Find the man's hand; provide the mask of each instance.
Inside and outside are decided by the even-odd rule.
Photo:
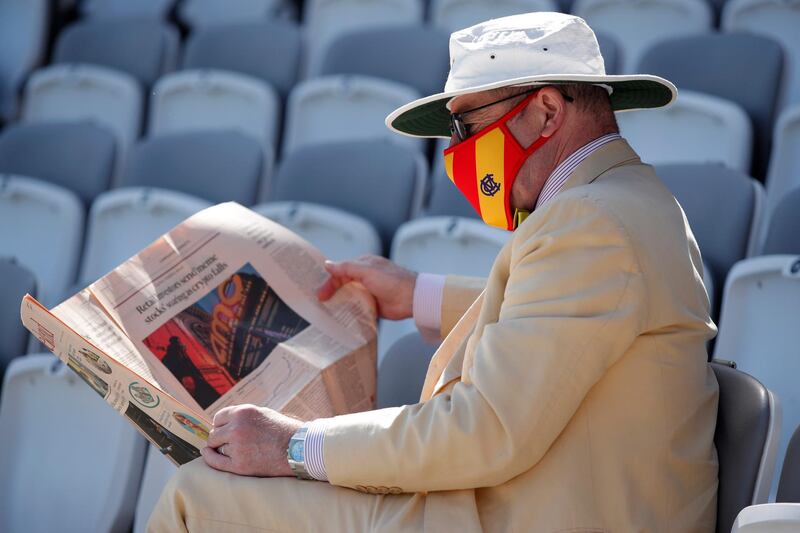
[[[208,447],[202,449],[201,454],[208,465],[216,469],[242,475],[265,477],[294,476],[287,459],[287,449],[290,438],[304,423],[270,409],[247,404],[223,408],[214,415],[213,427],[209,435]]]
[[[326,262],[325,267],[331,277],[317,290],[320,300],[325,301],[332,297],[339,288],[350,281],[358,281],[373,295],[377,304],[379,316],[393,320],[399,320],[412,317],[413,308],[413,294],[416,283],[417,273],[408,270],[399,266],[385,258],[376,256],[363,256],[355,260],[339,262]]]

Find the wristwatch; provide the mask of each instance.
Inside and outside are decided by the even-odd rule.
[[[287,457],[289,465],[292,470],[299,479],[310,480],[314,479],[308,472],[305,465],[305,442],[308,429],[308,425],[304,425],[296,431],[290,439],[287,450]]]

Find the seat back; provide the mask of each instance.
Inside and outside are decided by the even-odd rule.
[[[14,259],[7,257],[0,257],[0,386],[1,384],[5,368],[12,359],[26,353],[29,338],[28,333],[20,321],[19,312],[19,306],[22,299],[27,292],[36,297],[36,280],[34,274]]]
[[[46,47],[50,0],[28,0],[13,2],[0,2],[0,50],[4,51],[0,55],[0,119],[13,119],[17,109],[17,92],[26,74],[42,60]]]
[[[251,137],[235,131],[197,131],[168,134],[146,139],[132,149],[121,184],[128,187],[156,187],[181,192],[214,202],[235,201],[247,206],[255,203],[265,167],[263,147]]]
[[[645,53],[639,65],[639,71],[666,77],[678,86],[679,90],[691,90],[711,94],[737,103],[747,112],[753,123],[755,138],[753,169],[757,177],[764,176],[769,155],[769,149],[776,101],[783,69],[783,53],[779,44],[768,38],[745,34],[709,34],[696,36],[673,38],[656,44]],[[760,80],[757,84],[741,84],[742,72],[747,72],[748,78]],[[714,65],[714,76],[708,74],[709,65]]]
[[[781,502],[800,503],[800,427],[798,427],[792,435],[787,446],[780,477],[776,499],[776,502]]]
[[[482,0],[431,0],[429,16],[432,24],[449,32],[454,32],[487,20],[524,13],[540,11],[559,11],[556,0],[496,0],[489,2]]]
[[[478,213],[469,201],[446,175],[441,155],[441,148],[437,147],[434,158],[434,162],[430,177],[431,191],[426,212],[427,216],[449,216],[465,218],[480,218]]]
[[[767,234],[762,254],[795,254],[800,255],[800,214],[800,186],[791,192],[785,195],[775,208],[770,216]]]
[[[190,70],[169,74],[158,81],[154,87],[150,105],[149,135],[189,131],[233,129],[252,136],[261,143],[272,147],[277,145],[280,114],[280,101],[276,91],[262,80],[233,72],[206,70]]]
[[[136,505],[133,528],[133,533],[145,533],[147,523],[164,488],[169,479],[177,470],[176,466],[154,446],[148,446],[144,470],[141,483],[136,501]]]
[[[775,207],[788,192],[800,186],[800,105],[786,110],[779,116],[775,129],[775,135],[773,142],[766,185],[768,212],[772,212]]]
[[[680,92],[676,101],[668,107],[635,113],[618,113],[617,118],[621,132],[644,161],[651,164],[676,163],[721,163],[744,174],[748,174],[751,168],[752,128],[748,114],[737,104],[714,96],[686,90]]]
[[[614,36],[620,44],[622,57],[622,73],[634,73],[642,56],[651,46],[665,39],[682,35],[702,33],[711,30],[712,18],[711,10],[705,1],[699,2],[695,0],[658,0],[643,2],[631,2],[627,0],[578,0],[573,4],[572,12],[587,21],[594,30]]]
[[[55,46],[54,63],[85,63],[108,67],[128,73],[146,87],[151,86],[159,77],[175,68],[179,44],[179,37],[176,28],[156,19],[132,17],[123,17],[104,20],[93,20],[77,23],[67,27],[61,32]]]
[[[622,56],[619,43],[615,37],[602,33],[596,33],[596,36],[601,54],[603,58],[606,74],[613,75],[618,74],[621,68]]]
[[[719,463],[719,481],[717,497],[717,521],[716,532],[729,533],[739,511],[749,505],[766,502],[775,463],[775,444],[780,433],[780,410],[773,395],[757,380],[748,374],[720,364],[711,363],[719,385],[719,400],[717,422],[714,439]]]
[[[192,34],[186,43],[183,60],[183,69],[205,69],[226,70],[255,77],[271,85],[280,95],[285,97],[296,82],[298,74],[301,48],[301,32],[295,23],[275,20],[216,26],[200,29]]]
[[[115,141],[113,133],[108,129],[89,123],[61,123],[16,124],[8,127],[0,135],[0,173],[14,174],[36,178],[74,191],[87,204],[99,193],[109,188],[115,160]]]
[[[321,204],[342,209],[366,219],[376,228],[386,248],[398,226],[417,214],[420,210],[427,172],[427,168],[423,156],[416,151],[386,140],[373,141],[356,141],[310,145],[293,150],[282,162],[276,176],[272,199],[279,201],[300,201]]]
[[[136,0],[134,3],[129,0],[83,0],[78,2],[81,13],[86,17],[90,17],[95,19],[108,18],[138,18],[145,17],[157,19],[166,19],[177,0]]]
[[[390,80],[413,88],[420,94],[434,94],[442,91],[448,75],[449,63],[448,32],[435,28],[410,26],[393,28],[367,28],[353,31],[340,36],[331,43],[321,63],[319,75],[361,75]]]
[[[425,343],[419,333],[408,333],[394,342],[386,352],[379,366],[377,377],[377,408],[382,408],[417,404],[419,400],[430,360],[437,346]]]
[[[292,91],[288,100],[283,149],[283,155],[288,154],[303,146],[324,143],[353,140],[385,139],[414,148],[421,149],[424,145],[424,140],[398,135],[386,128],[384,121],[387,115],[402,105],[418,98],[419,94],[410,87],[386,80],[361,76],[331,76],[323,78],[310,79],[297,85]]]
[[[292,3],[286,0],[226,0],[222,3],[218,0],[184,0],[179,4],[177,12],[181,21],[194,30],[212,26],[243,23],[254,21],[278,18],[284,19],[290,17],[294,11]]]

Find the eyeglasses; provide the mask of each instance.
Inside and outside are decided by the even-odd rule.
[[[458,113],[450,113],[450,130],[451,136],[455,135],[460,142],[466,140],[470,135],[466,125],[463,120],[464,115],[489,107],[508,100],[531,94],[541,89],[543,87],[537,87],[534,89],[516,94]],[[573,98],[559,91],[567,102],[574,102]]]

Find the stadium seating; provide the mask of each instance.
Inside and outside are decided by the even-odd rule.
[[[90,65],[69,64],[51,66],[35,71],[26,83],[21,120],[25,122],[92,121],[111,130],[115,136],[120,153],[133,144],[140,134],[142,124],[143,98],[142,90],[136,80],[123,72]]]
[[[94,281],[120,264],[191,215],[211,205],[208,201],[181,193],[160,189],[139,188],[130,187],[109,191],[98,196],[92,204],[88,217],[85,250],[81,264],[79,280],[82,287]]]
[[[15,174],[39,179],[72,190],[87,204],[98,194],[109,187],[115,156],[115,139],[111,131],[90,123],[78,123],[61,122],[55,123],[17,124],[7,127],[0,135],[0,173]]]
[[[800,371],[800,360],[797,356],[797,348],[800,344],[800,330],[797,326],[797,303],[800,299],[800,257],[787,255],[774,255],[747,259],[736,264],[731,270],[725,285],[719,329],[714,351],[715,357],[735,361],[740,369],[751,374],[782,399],[784,426],[792,428],[800,425],[800,390],[797,386],[797,376]],[[788,441],[788,434],[781,438],[778,454],[779,467]]]
[[[174,69],[177,64],[179,38],[177,30],[158,19],[121,18],[93,20],[74,24],[64,29],[59,36],[55,46],[54,63],[85,63],[107,67],[125,72],[137,79],[143,86],[150,87],[160,76]]]
[[[280,99],[274,89],[259,79],[231,72],[211,70],[190,70],[169,74],[158,80],[153,88],[149,111],[148,134],[152,136],[168,133],[209,130],[235,130],[251,136],[261,144],[271,148],[279,143],[278,132],[281,113]]]
[[[431,192],[425,214],[429,216],[450,216],[468,218],[479,218],[479,215],[475,209],[458,189],[450,180],[445,173],[443,161],[440,154],[440,150],[436,149],[435,160],[430,178]]]
[[[29,335],[21,323],[19,309],[21,300],[27,292],[36,297],[36,280],[34,274],[14,259],[7,257],[0,257],[0,387],[2,387],[2,382],[6,367],[12,359],[26,353]],[[2,205],[2,195],[0,191],[0,205]]]
[[[164,487],[171,476],[176,470],[176,466],[151,444],[148,448],[144,471],[138,494],[133,525],[133,533],[145,533],[147,522],[153,510]]]
[[[776,502],[791,502],[800,503],[800,426],[793,433],[788,443],[784,461],[779,480],[778,490],[776,498]]]
[[[745,34],[709,34],[667,40],[656,44],[645,53],[639,65],[639,71],[666,77],[678,86],[679,91],[686,89],[710,94],[736,102],[747,112],[753,122],[755,138],[753,169],[756,178],[765,176],[776,100],[782,75],[783,53],[779,44],[768,38]],[[751,80],[758,80],[758,83],[742,83],[743,73]],[[709,68],[713,68],[713,75],[709,75]]]
[[[304,27],[306,43],[305,67],[303,72],[308,73],[318,72],[319,66],[328,48],[336,38],[348,32],[363,28],[379,28],[397,26],[420,25],[423,20],[423,3],[419,0],[305,0],[304,5]]]
[[[747,114],[738,104],[713,96],[683,89],[674,104],[666,108],[634,112],[621,112],[616,115],[622,134],[645,162],[652,164],[675,163],[720,163],[747,175],[751,169],[752,128]]]
[[[145,442],[124,417],[110,407],[74,372],[51,355],[44,354],[15,359],[7,370],[0,405],[0,444],[4,452],[0,457],[0,531],[127,531],[131,524],[144,460]]]
[[[796,2],[776,0],[729,0],[724,7],[721,24],[723,30],[730,32],[750,32],[774,39],[782,44],[786,57],[782,93],[778,101],[778,108],[800,105],[800,30],[800,11]]]
[[[294,14],[294,5],[286,0],[226,0],[222,3],[218,0],[185,0],[179,4],[177,12],[181,21],[194,30],[211,26],[240,23],[277,18],[287,18]]]
[[[403,223],[418,214],[421,208],[427,173],[427,166],[422,156],[416,151],[386,140],[354,141],[309,145],[293,151],[283,160],[277,172],[271,200],[312,202],[342,209],[367,219],[377,229],[386,249],[396,229]]]
[[[304,202],[272,202],[253,206],[253,210],[291,230],[308,241],[316,247],[330,260],[345,260],[368,254],[380,255],[382,251],[381,239],[374,227],[367,221],[360,217],[339,209],[328,207],[324,205]]]
[[[773,254],[800,254],[800,186],[783,197],[770,215],[768,229],[766,234],[765,243],[761,253],[766,255]]]
[[[555,0],[496,0],[489,2],[482,0],[430,0],[429,17],[432,24],[451,32],[465,28],[486,20],[535,11],[558,11],[559,7]]]
[[[605,72],[610,75],[619,74],[621,67],[622,69],[621,60],[622,51],[616,39],[612,36],[601,33],[597,33],[596,36],[599,48],[604,61]]]
[[[181,192],[213,202],[236,201],[244,205],[255,204],[260,186],[269,175],[272,161],[265,161],[263,147],[252,138],[235,131],[194,131],[190,132],[166,134],[143,140],[132,148],[120,185],[126,187],[157,187]]]
[[[320,143],[353,140],[385,139],[413,148],[422,149],[425,141],[395,134],[386,127],[384,121],[386,116],[400,106],[419,97],[418,93],[410,87],[386,80],[362,76],[326,76],[328,77],[310,79],[300,83],[292,90],[287,103],[286,124],[282,148],[284,156],[304,146]]]
[[[766,183],[767,193],[767,204],[770,212],[785,195],[794,188],[800,187],[800,105],[782,111],[776,123],[768,174]]]
[[[0,233],[0,248],[3,256],[15,258],[18,263],[33,272],[37,281],[39,299],[46,304],[53,304],[75,280],[84,227],[84,208],[79,198],[69,190],[34,179],[18,176],[0,175],[0,226],[6,229]]]
[[[176,0],[138,0],[134,1],[126,0],[81,0],[79,3],[81,13],[86,17],[97,18],[139,18],[144,17],[165,19],[168,15],[176,2]]]
[[[227,70],[255,77],[273,86],[282,97],[286,96],[297,80],[301,49],[301,36],[299,28],[290,21],[270,21],[230,24],[201,29],[193,33],[186,43],[182,65],[184,69],[206,69]]]
[[[377,408],[383,408],[417,404],[419,400],[428,366],[436,347],[423,341],[419,333],[414,332],[401,337],[390,346],[380,364],[377,376]]]
[[[655,44],[663,40],[683,35],[707,32],[711,29],[712,17],[711,9],[705,1],[691,0],[659,0],[643,2],[631,2],[627,0],[576,0],[572,8],[573,13],[585,19],[594,30],[611,35],[618,40],[621,47],[622,63],[621,73],[634,73],[645,51]]]
[[[332,42],[320,65],[319,75],[329,75],[342,74],[370,76],[392,81],[413,87],[421,95],[435,94],[442,91],[448,74],[449,64],[448,33],[435,28],[410,26],[406,27],[355,30],[339,37]]]
[[[717,533],[728,533],[739,511],[747,506],[766,502],[775,466],[776,444],[781,432],[781,408],[775,395],[756,379],[748,374],[720,364],[711,363],[719,386],[719,398],[717,422],[714,438],[719,464],[719,481],[717,497]]]
[[[23,1],[0,1],[0,121],[11,119],[16,116],[18,91],[21,87],[25,77],[42,59],[46,48],[46,41],[49,19],[49,0],[27,0]]]

